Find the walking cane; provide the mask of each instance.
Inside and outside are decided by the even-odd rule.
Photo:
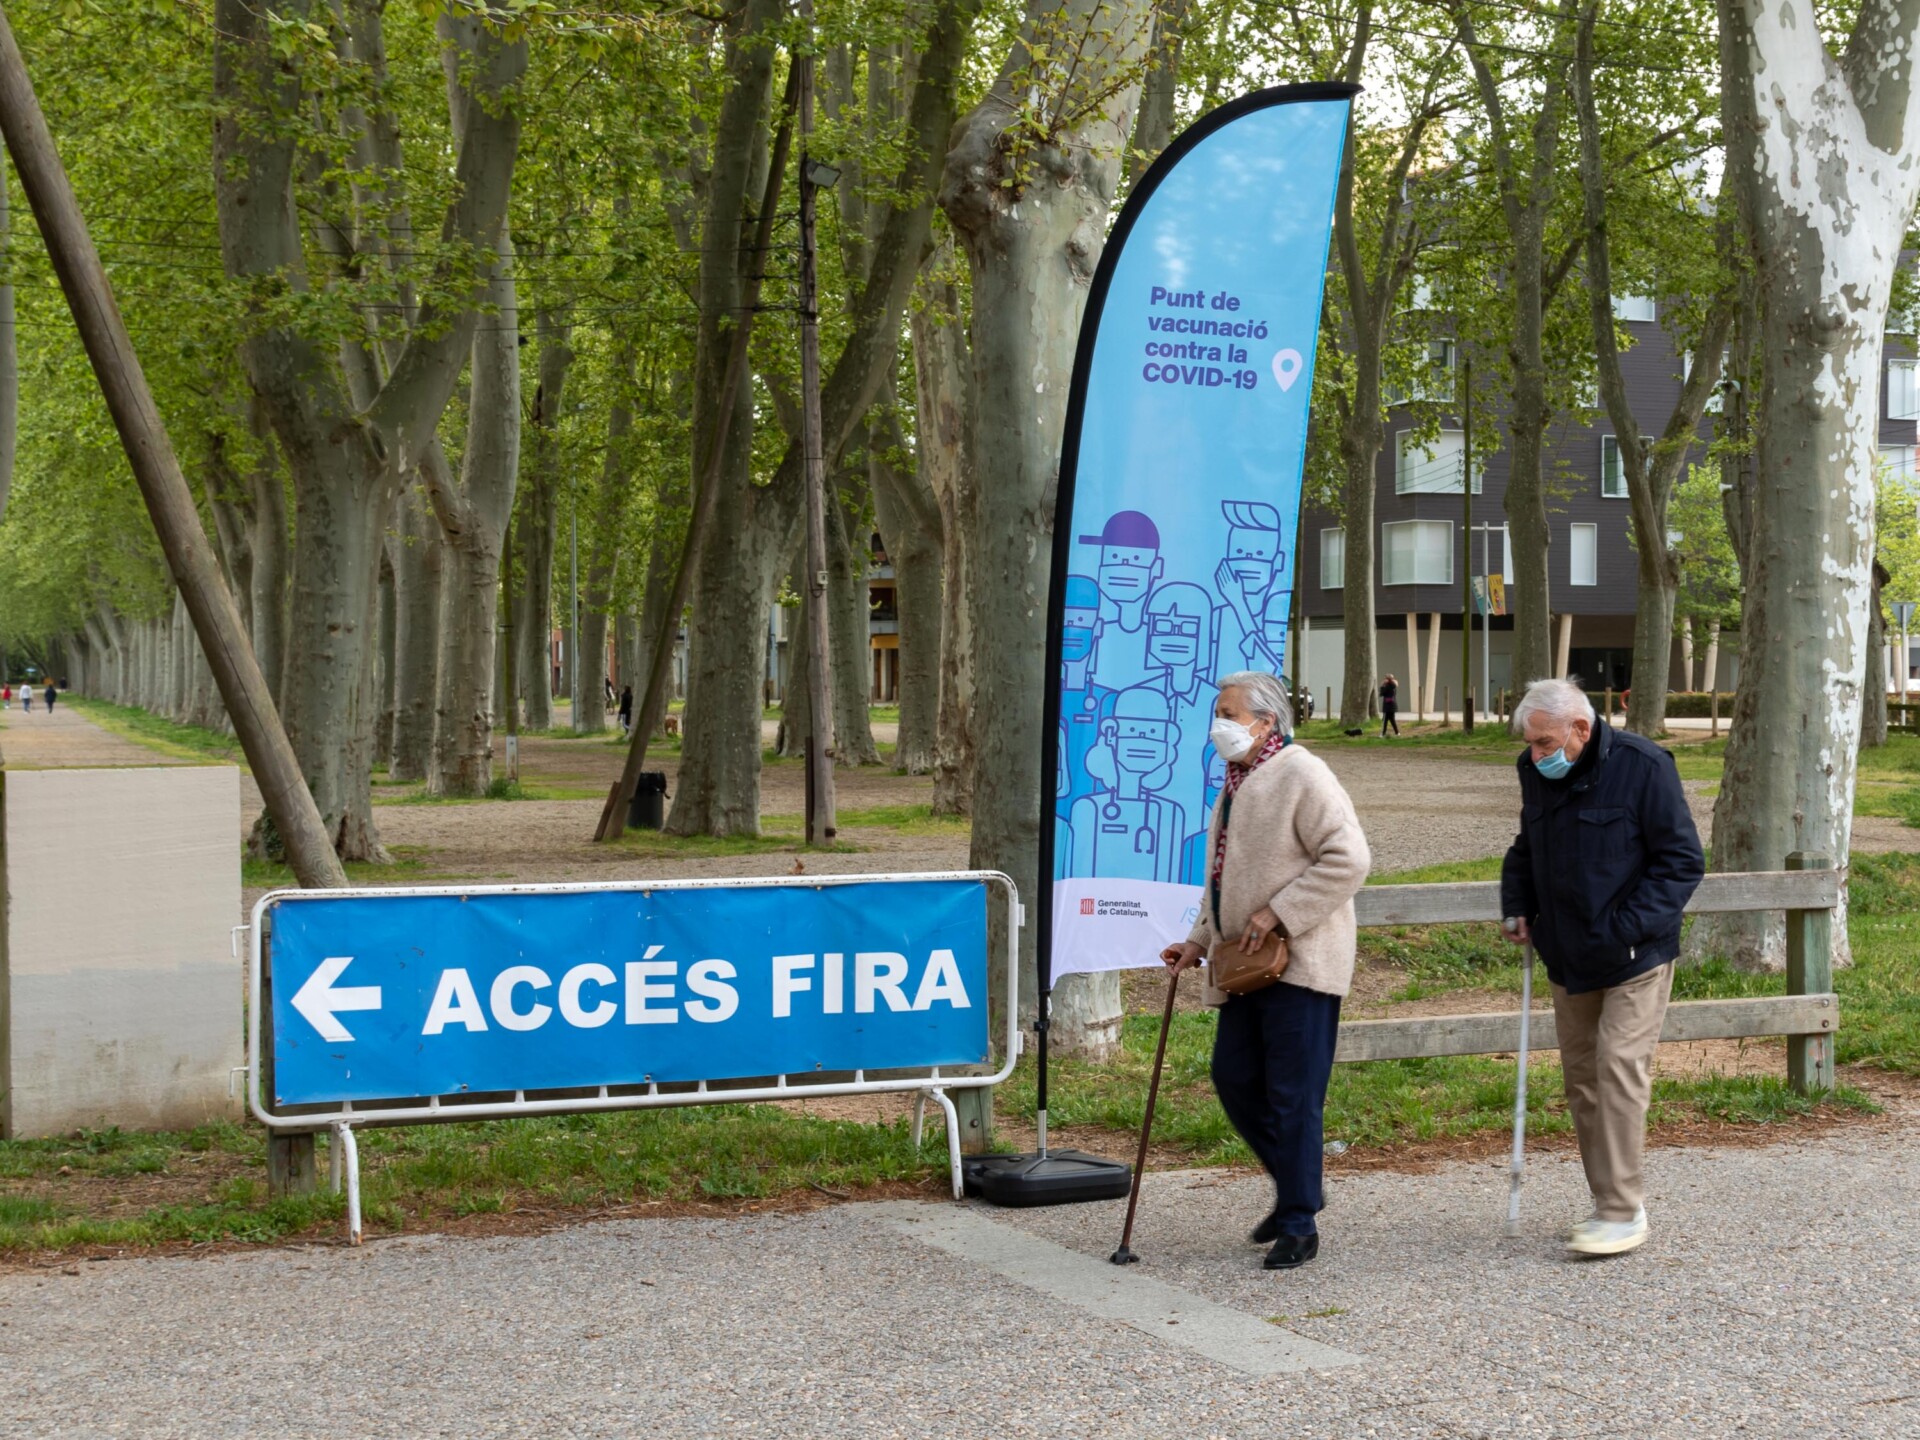
[[[1522,1002],[1510,1174],[1510,1187],[1504,1233],[1508,1238],[1518,1238],[1521,1232],[1519,1216],[1524,1170],[1524,1146],[1527,1111],[1533,948],[1529,938],[1523,949]]]
[[[1149,1140],[1179,979],[1178,971],[1170,976],[1161,1030],[1154,1060],[1139,1148],[1131,1184],[1127,1211],[1119,1247],[1110,1257],[1110,1263],[1121,1265],[1137,1263],[1139,1258],[1130,1248],[1142,1177],[1147,1159]]]

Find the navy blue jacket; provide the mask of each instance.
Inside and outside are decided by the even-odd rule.
[[[1653,743],[1595,720],[1588,748],[1594,751],[1592,765],[1581,764],[1569,781],[1553,784],[1539,774],[1527,752],[1517,760],[1522,797],[1521,830],[1505,857],[1501,882],[1502,914],[1528,918],[1536,948],[1554,982],[1576,994],[1621,984],[1677,957],[1683,909],[1704,874],[1704,855],[1672,756]]]

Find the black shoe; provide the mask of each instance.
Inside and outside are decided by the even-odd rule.
[[[1277,1208],[1258,1223],[1250,1233],[1249,1238],[1250,1242],[1257,1245],[1271,1245],[1280,1235],[1280,1222]]]
[[[1318,1255],[1318,1238],[1316,1234],[1305,1236],[1281,1235],[1263,1261],[1263,1269],[1274,1270],[1297,1268]]]

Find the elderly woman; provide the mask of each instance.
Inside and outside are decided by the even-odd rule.
[[[1167,947],[1161,957],[1176,974],[1210,957],[1206,1002],[1220,1008],[1211,1074],[1226,1114],[1271,1176],[1277,1193],[1272,1211],[1252,1232],[1253,1243],[1270,1245],[1266,1269],[1294,1269],[1318,1254],[1317,1214],[1322,1208],[1323,1109],[1335,1051],[1341,1002],[1350,987],[1356,946],[1355,896],[1369,871],[1370,852],[1349,797],[1326,763],[1289,740],[1291,714],[1284,688],[1273,674],[1242,671],[1222,678],[1210,738],[1229,768],[1208,839],[1206,888],[1199,919],[1184,944]],[[1233,950],[1252,957],[1275,932],[1286,940],[1288,959],[1276,981],[1230,995],[1212,981]]]

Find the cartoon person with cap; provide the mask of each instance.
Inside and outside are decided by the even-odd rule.
[[[1161,585],[1150,597],[1147,608],[1148,643],[1147,662],[1159,671],[1153,683],[1168,697],[1179,735],[1203,733],[1211,723],[1215,694],[1213,679],[1213,601],[1200,585],[1175,582]]]
[[[1075,802],[1101,788],[1104,776],[1095,776],[1089,768],[1089,757],[1100,742],[1102,723],[1110,716],[1115,691],[1092,680],[1096,654],[1102,643],[1101,593],[1094,579],[1081,575],[1070,575],[1066,581],[1062,628],[1062,674],[1060,708],[1062,737],[1060,745],[1061,769],[1056,797],[1056,813],[1069,819]]]
[[[1111,515],[1099,536],[1081,535],[1080,543],[1100,546],[1097,579],[1103,624],[1094,672],[1096,682],[1116,692],[1142,683],[1152,672],[1147,660],[1148,633],[1145,614],[1148,597],[1163,573],[1159,532],[1151,518],[1140,512],[1128,510]]]
[[[1170,778],[1178,756],[1178,740],[1167,697],[1149,684],[1127,689],[1115,697],[1112,714],[1100,727],[1115,774],[1115,789],[1079,798],[1072,809],[1073,874],[1106,878],[1174,882],[1179,872],[1185,832],[1183,807],[1155,793]]]
[[[1222,501],[1222,509],[1228,524],[1226,555],[1215,571],[1214,582],[1225,605],[1220,618],[1218,651],[1225,666],[1280,672],[1283,647],[1270,647],[1261,623],[1280,560],[1280,517],[1275,507],[1262,501]]]

